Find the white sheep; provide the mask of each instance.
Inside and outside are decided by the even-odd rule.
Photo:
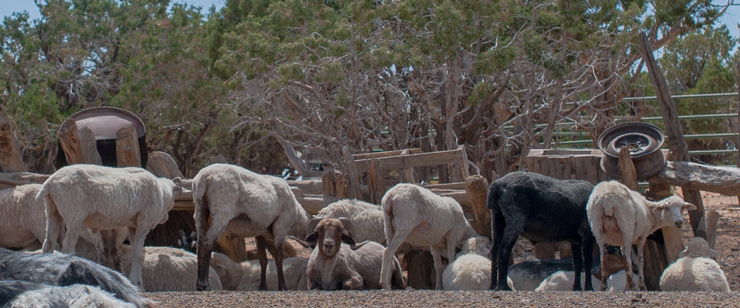
[[[606,290],[610,292],[621,291],[625,291],[626,282],[627,278],[624,269],[613,274],[607,279]],[[638,280],[640,275],[633,273],[631,278],[634,280]]]
[[[258,260],[250,260],[237,263],[225,255],[217,252],[213,252],[211,265],[215,270],[225,290],[250,291],[258,290],[260,283],[260,275],[261,269]],[[306,273],[307,259],[296,257],[291,257],[283,260],[283,268],[287,290],[308,290],[308,285]],[[278,290],[277,274],[277,270],[274,260],[269,260],[266,274],[267,284],[267,290],[273,291]]]
[[[383,289],[390,290],[390,277],[393,266],[394,255],[403,242],[407,242],[414,246],[429,246],[434,260],[436,274],[435,279],[435,289],[441,289],[443,268],[441,258],[442,252],[448,260],[453,260],[455,248],[458,242],[471,236],[477,236],[463,214],[461,206],[452,198],[439,196],[427,189],[417,185],[400,183],[388,190],[382,199],[382,206],[384,214],[384,227],[388,246],[385,251],[382,264],[381,275],[381,284]]]
[[[382,263],[384,247],[377,242],[369,241],[356,244],[352,236],[355,230],[349,219],[343,217],[339,218],[313,218],[309,224],[309,229],[313,231],[307,236],[305,242],[299,241],[303,246],[314,247],[306,268],[309,289],[332,290],[345,289],[343,290],[376,289],[380,288],[380,274],[378,270]],[[403,289],[406,285],[400,264],[394,256],[392,260],[394,284]]]
[[[181,249],[170,247],[144,247],[143,251],[142,274],[145,289],[149,292],[166,291],[195,291],[195,287],[197,280],[197,256],[194,254]],[[122,274],[128,275],[130,266],[132,262],[132,248],[125,244],[122,248]],[[222,284],[217,273],[214,269],[210,269],[209,274],[212,290],[223,290]]]
[[[200,170],[193,180],[193,195],[195,206],[195,221],[197,234],[198,276],[197,290],[209,290],[208,273],[213,245],[224,232],[241,237],[255,237],[261,266],[261,275],[260,290],[267,290],[266,278],[267,262],[265,233],[273,236],[277,256],[273,256],[277,265],[278,285],[280,290],[286,289],[283,273],[283,244],[287,235],[293,235],[303,238],[307,232],[306,228],[311,216],[297,201],[286,181],[278,177],[257,174],[242,167],[225,164],[213,164]]]
[[[574,271],[558,271],[547,277],[535,290],[539,292],[546,291],[572,291],[572,287],[574,282]],[[602,289],[602,285],[598,277],[592,276],[592,286],[594,290]],[[581,273],[581,284],[585,286],[585,279],[587,273]]]
[[[81,308],[95,307],[100,308],[135,308],[136,305],[119,300],[112,294],[104,291],[97,287],[76,284],[71,286],[46,286],[40,285],[38,289],[29,290],[20,294],[3,306],[10,308],[43,307],[58,307]]]
[[[174,193],[179,189],[173,180],[156,177],[147,170],[135,167],[115,168],[92,165],[77,164],[63,167],[50,176],[44,183],[36,198],[45,202],[47,222],[47,232],[43,247],[43,253],[50,253],[53,248],[52,244],[58,236],[57,233],[63,221],[66,228],[62,249],[63,253],[74,254],[77,240],[84,227],[101,232],[106,252],[101,252],[100,256],[113,255],[113,268],[120,268],[118,251],[116,229],[129,228],[134,257],[129,280],[143,289],[143,281],[141,272],[142,252],[145,237],[157,224],[164,223],[167,219],[169,210],[174,206]]]
[[[456,259],[445,268],[442,275],[442,285],[444,290],[486,290],[490,287],[491,265],[491,260],[487,258],[490,252],[492,243],[487,237],[481,236],[472,237],[463,242],[462,250],[457,254]]]
[[[336,218],[345,217],[349,219],[357,232],[353,235],[353,239],[358,242],[362,242],[368,240],[383,244],[386,242],[383,223],[384,219],[382,210],[379,206],[359,200],[351,199],[346,199],[334,202],[325,207],[318,212],[316,217]]]
[[[632,273],[632,262],[631,258],[632,244],[637,244],[638,271],[639,277],[638,287],[642,290],[646,289],[644,281],[644,262],[643,253],[645,242],[650,234],[663,227],[674,226],[680,228],[682,221],[681,213],[683,209],[693,210],[697,208],[676,196],[672,196],[657,202],[650,201],[637,192],[616,181],[602,182],[595,186],[587,204],[588,220],[601,252],[602,264],[606,263],[604,259],[607,254],[606,244],[620,246],[626,259],[625,272]],[[630,291],[634,286],[631,275],[626,275],[627,282],[626,287]],[[608,277],[605,266],[602,270],[602,291]]]
[[[660,289],[664,291],[711,291],[730,292],[729,286],[726,276],[717,262],[708,257],[718,257],[717,252],[710,248],[705,240],[699,237],[690,239],[684,251],[682,251],[677,260],[666,268],[660,278]]]
[[[42,188],[42,184],[27,184],[0,190],[0,247],[11,248],[23,248],[31,244],[35,244],[35,247],[28,247],[33,250],[40,247],[46,236],[46,219],[44,205],[44,201],[37,201],[35,197]]]

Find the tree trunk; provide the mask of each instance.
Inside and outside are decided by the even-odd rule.
[[[172,179],[176,177],[184,178],[183,174],[180,171],[174,159],[167,153],[160,151],[151,151],[148,156],[148,160],[146,169],[148,170],[158,177],[163,177]]]
[[[23,161],[22,156],[20,151],[20,147],[11,127],[11,125],[3,106],[0,105],[0,172],[26,172],[27,170]]]

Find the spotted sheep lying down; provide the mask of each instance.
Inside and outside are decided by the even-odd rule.
[[[381,244],[371,241],[367,241],[357,244],[353,239],[354,229],[352,223],[345,217],[338,218],[313,218],[309,224],[310,233],[304,241],[297,241],[306,247],[313,247],[306,270],[308,279],[309,289],[330,290],[346,290],[377,289],[381,288],[380,281],[380,270],[383,259],[383,253],[385,249]],[[406,285],[400,264],[394,256],[393,261],[393,286],[404,289]]]

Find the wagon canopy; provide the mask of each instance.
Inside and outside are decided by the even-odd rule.
[[[78,130],[84,127],[88,127],[93,133],[95,137],[97,149],[104,166],[117,166],[116,153],[116,143],[117,133],[119,129],[127,127],[135,127],[139,145],[142,167],[146,168],[147,153],[146,140],[146,129],[144,124],[139,117],[129,111],[123,109],[112,107],[93,107],[77,112],[66,119],[59,128],[60,133],[72,122],[76,123]],[[62,148],[61,143],[57,140],[58,148],[55,164],[58,169],[68,164]]]

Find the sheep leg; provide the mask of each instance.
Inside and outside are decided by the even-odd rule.
[[[100,230],[100,233],[103,244],[103,248],[102,252],[99,257],[98,262],[100,264],[115,270],[121,272],[120,256],[116,244],[116,230]]]
[[[573,243],[571,243],[571,247],[572,259],[574,270],[574,276],[573,291],[578,291],[582,290],[580,276],[583,269],[583,254],[581,249],[581,245]],[[586,271],[587,274],[586,277],[587,280],[585,288],[592,282],[588,279],[590,275],[589,271]]]
[[[60,235],[61,224],[63,220],[57,209],[56,205],[51,198],[47,195],[45,203],[45,208],[47,220],[46,227],[46,233],[44,241],[43,240],[42,251],[44,253],[50,253],[53,251],[54,247],[57,242]]]
[[[261,236],[255,237],[257,251],[258,253],[261,270],[260,275],[260,284],[259,291],[267,291],[266,280],[266,271],[268,263],[266,252],[266,242],[265,238]],[[272,257],[277,258],[276,255]],[[277,246],[276,249],[277,251]],[[277,261],[276,264],[277,266]]]
[[[607,262],[607,255],[608,253],[607,248],[605,242],[601,241],[597,243],[599,247],[600,252],[601,270],[601,283],[602,283],[600,291],[604,291],[606,288],[606,282],[609,276]]]
[[[287,290],[284,277],[283,268],[283,258],[284,240],[285,236],[274,236],[274,243],[275,247],[276,255],[273,257],[275,261],[278,279],[278,290],[282,291]]]
[[[593,251],[595,239],[593,238],[589,238],[583,241],[583,251],[582,256],[584,263],[584,271],[586,274],[584,290],[588,291],[593,291],[592,273],[593,263]]]
[[[638,254],[638,268],[640,281],[638,282],[638,286],[640,290],[647,290],[647,288],[645,284],[644,269],[644,256],[643,254],[644,250],[644,246],[646,242],[647,238],[645,237],[641,237],[638,241],[638,248],[637,246]],[[630,276],[632,275],[627,275]]]
[[[65,223],[66,231],[64,239],[63,244],[62,252],[66,254],[75,254],[75,247],[82,228],[82,221],[68,221]]]
[[[498,279],[498,257],[505,228],[505,222],[504,217],[501,212],[491,211],[493,244],[490,253],[490,258],[492,263],[491,270],[491,280],[490,289],[492,290],[496,288]],[[504,273],[504,279],[506,279],[506,273]]]
[[[132,256],[132,265],[129,277],[131,283],[138,286],[144,292],[144,287],[142,271],[143,254],[144,240],[149,230],[148,228],[139,226],[138,228],[130,228],[130,233],[133,240],[131,242]],[[113,258],[120,260],[120,255]],[[111,252],[115,252],[114,248]]]
[[[389,244],[387,248],[385,249],[381,268],[381,277],[380,284],[384,290],[391,290],[391,286],[390,281],[391,272],[394,266],[394,261],[395,253],[398,249],[403,243],[406,237],[411,233],[412,229],[400,229],[395,232],[392,239],[388,241]],[[388,225],[388,222],[386,222],[386,226]],[[386,231],[388,228],[386,227]]]
[[[626,278],[625,291],[630,291],[634,287],[632,276],[632,262],[631,258],[632,250],[632,246],[629,241],[625,239],[622,247],[622,253],[625,260],[624,268]]]
[[[441,280],[442,270],[442,265],[440,253],[440,249],[436,247],[430,246],[430,250],[432,255],[435,267],[435,290],[441,290],[442,288]]]
[[[518,219],[512,219],[514,221],[506,225],[502,241],[501,242],[498,253],[498,269],[499,275],[496,290],[510,290],[510,289],[507,283],[507,279],[509,260],[512,250],[519,236],[523,229],[524,219],[525,218],[521,217]]]

